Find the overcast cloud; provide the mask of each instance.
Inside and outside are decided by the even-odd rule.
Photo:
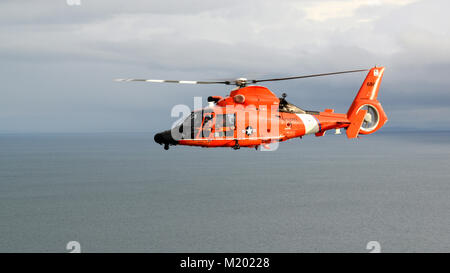
[[[226,95],[230,86],[192,86],[113,82],[113,78],[136,77],[190,80],[247,77],[285,76],[370,67],[374,65],[385,65],[386,70],[379,97],[390,119],[387,128],[450,129],[450,93],[447,79],[450,72],[450,35],[449,0],[420,0],[276,1],[173,1],[143,1],[81,0],[81,6],[68,6],[65,0],[32,1],[2,0],[0,5],[0,71],[2,80],[0,106],[0,132],[46,132],[155,131],[168,128],[175,119],[170,117],[171,108],[178,103],[193,106],[193,96]],[[265,85],[277,94],[288,93],[288,99],[301,107],[316,110],[332,107],[341,112],[346,111],[366,74],[347,75],[272,83]]]

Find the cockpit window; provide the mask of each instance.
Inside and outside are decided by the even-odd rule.
[[[201,137],[205,138],[209,137],[210,134],[212,130],[213,120],[213,113],[204,113],[202,125],[201,130],[202,128],[202,132]]]
[[[205,113],[204,116],[203,120],[202,127],[206,127],[204,126],[209,123],[213,118],[213,113]]]
[[[206,127],[210,128],[212,123],[213,115],[212,111],[208,109],[204,109],[192,112],[189,117],[186,118],[180,126],[178,126],[178,130],[181,135],[181,139],[194,139],[200,137],[208,137],[204,135],[209,133],[206,132],[201,134],[200,135],[200,131],[205,131],[201,129],[205,129]]]

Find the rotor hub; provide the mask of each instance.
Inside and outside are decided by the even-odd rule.
[[[235,80],[235,84],[240,87],[245,87],[247,85],[248,81],[248,79],[246,78],[238,78]]]

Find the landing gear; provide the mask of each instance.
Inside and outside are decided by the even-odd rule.
[[[165,150],[168,150],[169,148],[169,144],[165,144],[164,147]]]
[[[237,139],[235,142],[235,145],[233,147],[234,150],[236,150],[240,149],[240,146]]]

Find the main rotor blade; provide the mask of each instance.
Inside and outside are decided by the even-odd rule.
[[[305,78],[316,77],[332,75],[348,73],[360,72],[364,71],[368,71],[370,69],[362,69],[358,70],[355,70],[343,71],[327,73],[316,74],[306,75],[296,76],[280,78],[266,79],[256,80],[252,80],[249,82],[254,83],[263,82],[274,81],[278,81],[296,79],[300,79]]]
[[[141,82],[163,83],[169,83],[188,84],[231,84],[231,82],[229,81],[198,81],[178,80],[168,80],[148,79],[115,79],[115,81],[122,82],[130,82],[134,81]]]
[[[296,76],[288,77],[267,79],[253,80],[249,80],[245,78],[238,78],[234,80],[214,81],[200,81],[178,80],[171,80],[149,79],[117,79],[114,81],[125,82],[130,82],[134,81],[139,82],[165,83],[191,84],[218,84],[235,85],[241,87],[243,87],[249,84],[261,82],[276,81],[288,80],[315,77],[325,76],[332,75],[357,72],[368,71],[368,69],[361,69],[359,70],[353,70],[336,72],[316,74]]]

